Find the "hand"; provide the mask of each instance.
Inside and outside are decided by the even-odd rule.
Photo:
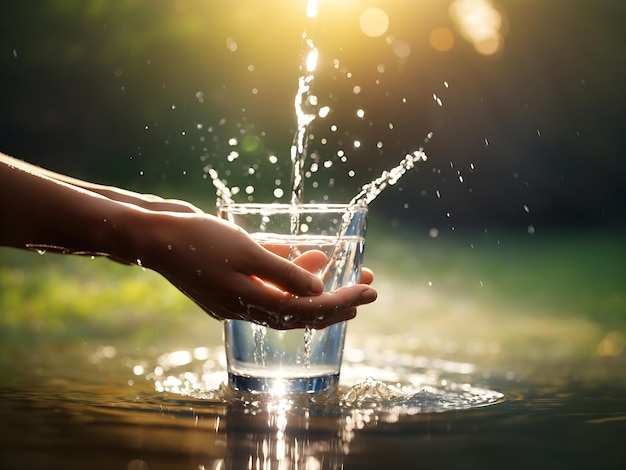
[[[31,249],[38,246],[64,253],[103,255],[127,264],[137,263],[157,271],[214,317],[220,319],[243,319],[281,329],[309,327],[322,328],[333,323],[353,318],[356,314],[356,306],[374,301],[377,295],[375,290],[368,286],[372,279],[371,271],[363,270],[362,283],[323,294],[323,282],[307,270],[317,269],[326,262],[325,256],[313,253],[291,262],[257,244],[247,233],[229,222],[206,214],[188,203],[164,199],[82,181],[42,169],[0,153],[0,202],[0,220],[9,221],[0,233],[0,245]]]
[[[158,272],[216,319],[241,319],[258,323],[277,329],[312,327],[323,328],[331,324],[354,318],[357,306],[375,301],[376,291],[367,285],[374,279],[370,270],[363,270],[362,284],[343,288],[331,293],[322,293],[323,283],[309,272],[320,268],[327,260],[322,252],[309,252],[291,262],[259,245],[242,229],[224,220],[208,215],[146,212],[146,223],[139,225],[145,250],[141,258],[141,264]],[[144,237],[153,233],[154,239]]]

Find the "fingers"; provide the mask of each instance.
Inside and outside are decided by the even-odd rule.
[[[300,255],[290,263],[285,264],[286,259],[289,255],[289,248],[285,245],[264,245],[265,249],[278,256],[273,257],[273,262],[258,267],[264,271],[256,274],[262,278],[295,295],[308,295],[321,293],[323,289],[322,283],[317,281],[314,277],[307,273],[292,267],[295,265],[308,271],[314,273],[324,268],[328,258],[322,251],[316,250],[310,250]],[[367,268],[362,268],[361,276],[359,280],[360,284],[372,284],[374,277],[373,272]]]
[[[372,270],[368,268],[363,267],[361,272],[361,276],[359,282],[360,283],[364,284],[368,284],[368,285],[372,283],[374,279],[374,275]]]
[[[323,268],[328,258],[322,251],[316,250],[310,250],[294,259],[293,263],[305,269],[310,272],[315,272]]]
[[[280,256],[266,250],[267,256],[257,259],[254,268],[254,274],[262,279],[271,283],[288,292],[298,296],[318,295],[322,293],[324,288],[323,283],[320,279],[307,270],[306,267],[314,267],[318,265],[320,259],[319,254],[325,257],[322,252],[314,252],[310,255],[306,256],[298,261],[305,266],[303,268],[294,262],[288,261]]]
[[[325,293],[318,295],[297,297],[257,281],[246,289],[246,295],[241,297],[241,304],[246,310],[248,320],[257,322],[276,329],[285,329],[311,327],[320,329],[334,323],[354,318],[357,306],[373,302],[377,296],[376,290],[364,284],[356,285],[339,289],[331,293]]]

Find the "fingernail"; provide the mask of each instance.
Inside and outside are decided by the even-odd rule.
[[[360,295],[358,300],[359,304],[365,304],[370,303],[376,300],[377,296],[377,291],[374,289],[367,289]]]

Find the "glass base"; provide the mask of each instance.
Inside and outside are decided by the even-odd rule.
[[[293,394],[313,394],[332,391],[337,387],[339,379],[339,374],[311,377],[283,378],[263,378],[246,376],[234,374],[229,372],[228,379],[231,388],[238,391],[253,393],[269,393],[274,395]]]

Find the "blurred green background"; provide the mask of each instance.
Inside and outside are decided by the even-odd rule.
[[[626,46],[624,2],[571,0],[481,1],[349,0],[333,2],[322,0],[312,35],[321,55],[312,91],[331,114],[313,123],[310,161],[326,162],[305,187],[305,195],[341,203],[406,154],[423,146],[429,158],[373,202],[366,263],[375,268],[381,296],[377,303],[364,309],[351,328],[392,338],[400,331],[439,354],[514,357],[518,354],[623,358],[626,304],[626,252],[623,235],[626,211],[625,98],[626,69],[620,65]],[[254,185],[253,200],[268,202],[276,185],[288,191],[290,174],[289,150],[295,129],[293,102],[298,80],[306,1],[257,1],[51,0],[7,3],[0,18],[0,150],[51,169],[89,180],[191,201],[208,211],[214,211],[215,193],[205,169],[209,164],[234,186]],[[130,344],[157,344],[164,335],[170,343],[219,342],[220,331],[189,301],[155,274],[101,260],[34,254],[5,249],[0,252],[0,336],[7,347],[40,342],[128,340]],[[383,8],[390,24],[383,35],[367,37],[360,25],[361,14],[370,7]]]

